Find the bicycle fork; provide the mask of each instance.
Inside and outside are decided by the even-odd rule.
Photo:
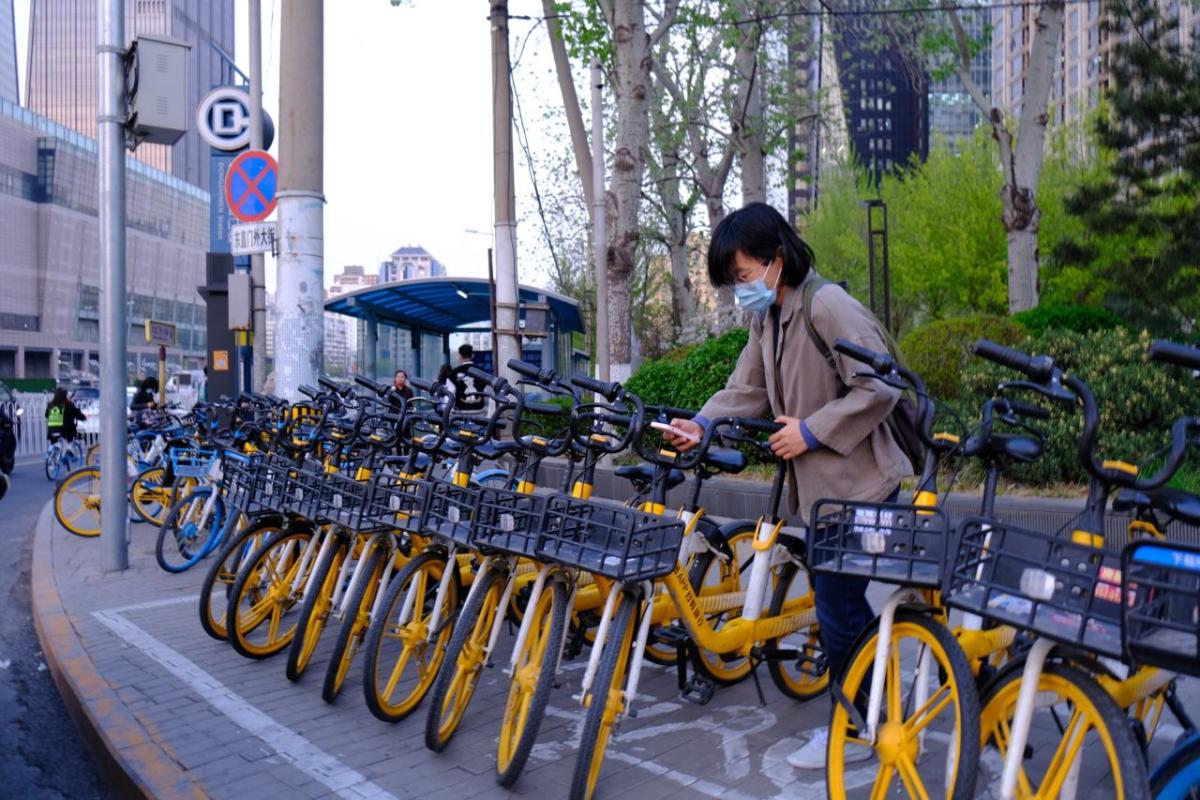
[[[623,706],[618,713],[616,725],[624,714],[637,718],[636,710],[632,707],[639,685],[654,607],[655,587],[650,581],[644,581],[640,584],[644,600],[644,608],[638,621],[638,630],[629,664],[623,696]],[[580,691],[575,697],[578,702],[583,703],[590,693],[609,632],[611,619],[619,599],[624,592],[616,584],[606,599],[602,617],[590,654]],[[593,698],[593,702],[604,702],[603,698]]]

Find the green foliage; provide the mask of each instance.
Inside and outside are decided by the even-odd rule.
[[[1145,355],[1150,339],[1149,333],[1136,334],[1123,327],[1085,333],[1051,329],[1030,336],[1017,346],[1028,352],[1051,355],[1062,369],[1083,379],[1095,393],[1100,413],[1098,458],[1119,459],[1140,465],[1149,473],[1169,443],[1171,424],[1179,417],[1194,413],[1200,406],[1200,387],[1183,369],[1148,363]],[[1038,462],[1013,468],[1013,478],[1026,485],[1041,486],[1059,483],[1086,483],[1087,477],[1078,461],[1077,444],[1082,424],[1081,414],[1075,409],[1055,408],[1049,422],[1035,424],[1045,433],[1045,454]],[[967,364],[961,379],[965,391],[961,409],[967,419],[977,418],[982,402],[991,395],[999,382],[1016,378],[1015,372],[975,358]],[[1047,405],[1035,395],[1025,398]],[[1180,480],[1188,480],[1189,471]]]
[[[920,376],[933,396],[943,400],[957,398],[962,387],[961,379],[963,368],[972,357],[973,344],[982,337],[1010,346],[1022,340],[1026,334],[1022,326],[1004,317],[989,315],[975,315],[967,317],[933,321],[911,331],[900,343],[900,350],[906,365]]]
[[[585,0],[581,3],[567,1],[554,3],[554,9],[558,17],[564,43],[571,58],[586,65],[595,57],[603,64],[611,67],[614,53],[607,23],[598,0]]]
[[[1112,88],[1093,128],[1106,168],[1066,197],[1066,209],[1083,223],[1083,230],[1060,245],[1055,254],[1059,261],[1101,276],[1110,283],[1111,303],[1129,318],[1158,330],[1171,330],[1200,314],[1200,261],[1193,241],[1200,226],[1200,49],[1181,50],[1178,18],[1167,18],[1154,0],[1110,2],[1108,12],[1115,47],[1110,62]]]
[[[681,358],[669,352],[663,359],[645,361],[636,373],[626,383],[627,388],[649,404],[666,404],[686,408],[699,409],[709,397],[724,386],[748,340],[748,330],[734,329],[702,344],[681,348],[685,353]]]
[[[1124,325],[1120,317],[1105,308],[1092,306],[1063,305],[1042,303],[1035,308],[1014,314],[1012,319],[1024,327],[1032,334],[1040,334],[1049,329],[1069,330],[1078,333],[1112,329]]]
[[[818,208],[800,221],[801,234],[814,249],[821,274],[835,280],[845,280],[856,297],[867,299],[869,285],[865,198],[880,197],[888,206],[893,325],[901,334],[926,321],[975,314],[1002,314],[1007,312],[1007,250],[999,192],[1003,178],[986,125],[978,127],[974,136],[951,147],[944,141],[936,141],[925,163],[914,163],[898,173],[884,175],[876,191],[863,170],[845,163],[823,173]],[[1041,213],[1039,248],[1044,254],[1055,250],[1060,241],[1078,235],[1083,225],[1063,209],[1063,196],[1099,172],[1097,167],[1076,157],[1082,133],[1077,129],[1065,129],[1053,137],[1046,155],[1038,198]],[[1048,264],[1041,277],[1043,299],[1064,304],[1101,303],[1106,282],[1069,264]]]

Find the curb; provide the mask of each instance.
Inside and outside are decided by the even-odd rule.
[[[194,780],[190,779],[157,739],[129,711],[111,686],[100,676],[91,660],[57,591],[51,554],[52,536],[56,531],[51,500],[39,516],[35,531],[32,559],[32,610],[35,626],[46,664],[68,711],[117,794],[129,798],[197,800],[208,796]]]

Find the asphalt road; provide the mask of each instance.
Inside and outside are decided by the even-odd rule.
[[[32,535],[37,518],[53,491],[38,462],[17,465],[8,493],[0,501],[0,514],[5,522],[0,526],[0,796],[27,798],[70,798],[74,800],[105,800],[114,797],[90,752],[66,710],[44,662],[32,620],[30,596]]]

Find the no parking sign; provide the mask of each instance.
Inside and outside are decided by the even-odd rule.
[[[239,155],[230,165],[225,182],[225,198],[231,213],[242,222],[258,222],[270,215],[275,208],[277,200],[278,166],[273,157],[264,151],[250,150]]]

